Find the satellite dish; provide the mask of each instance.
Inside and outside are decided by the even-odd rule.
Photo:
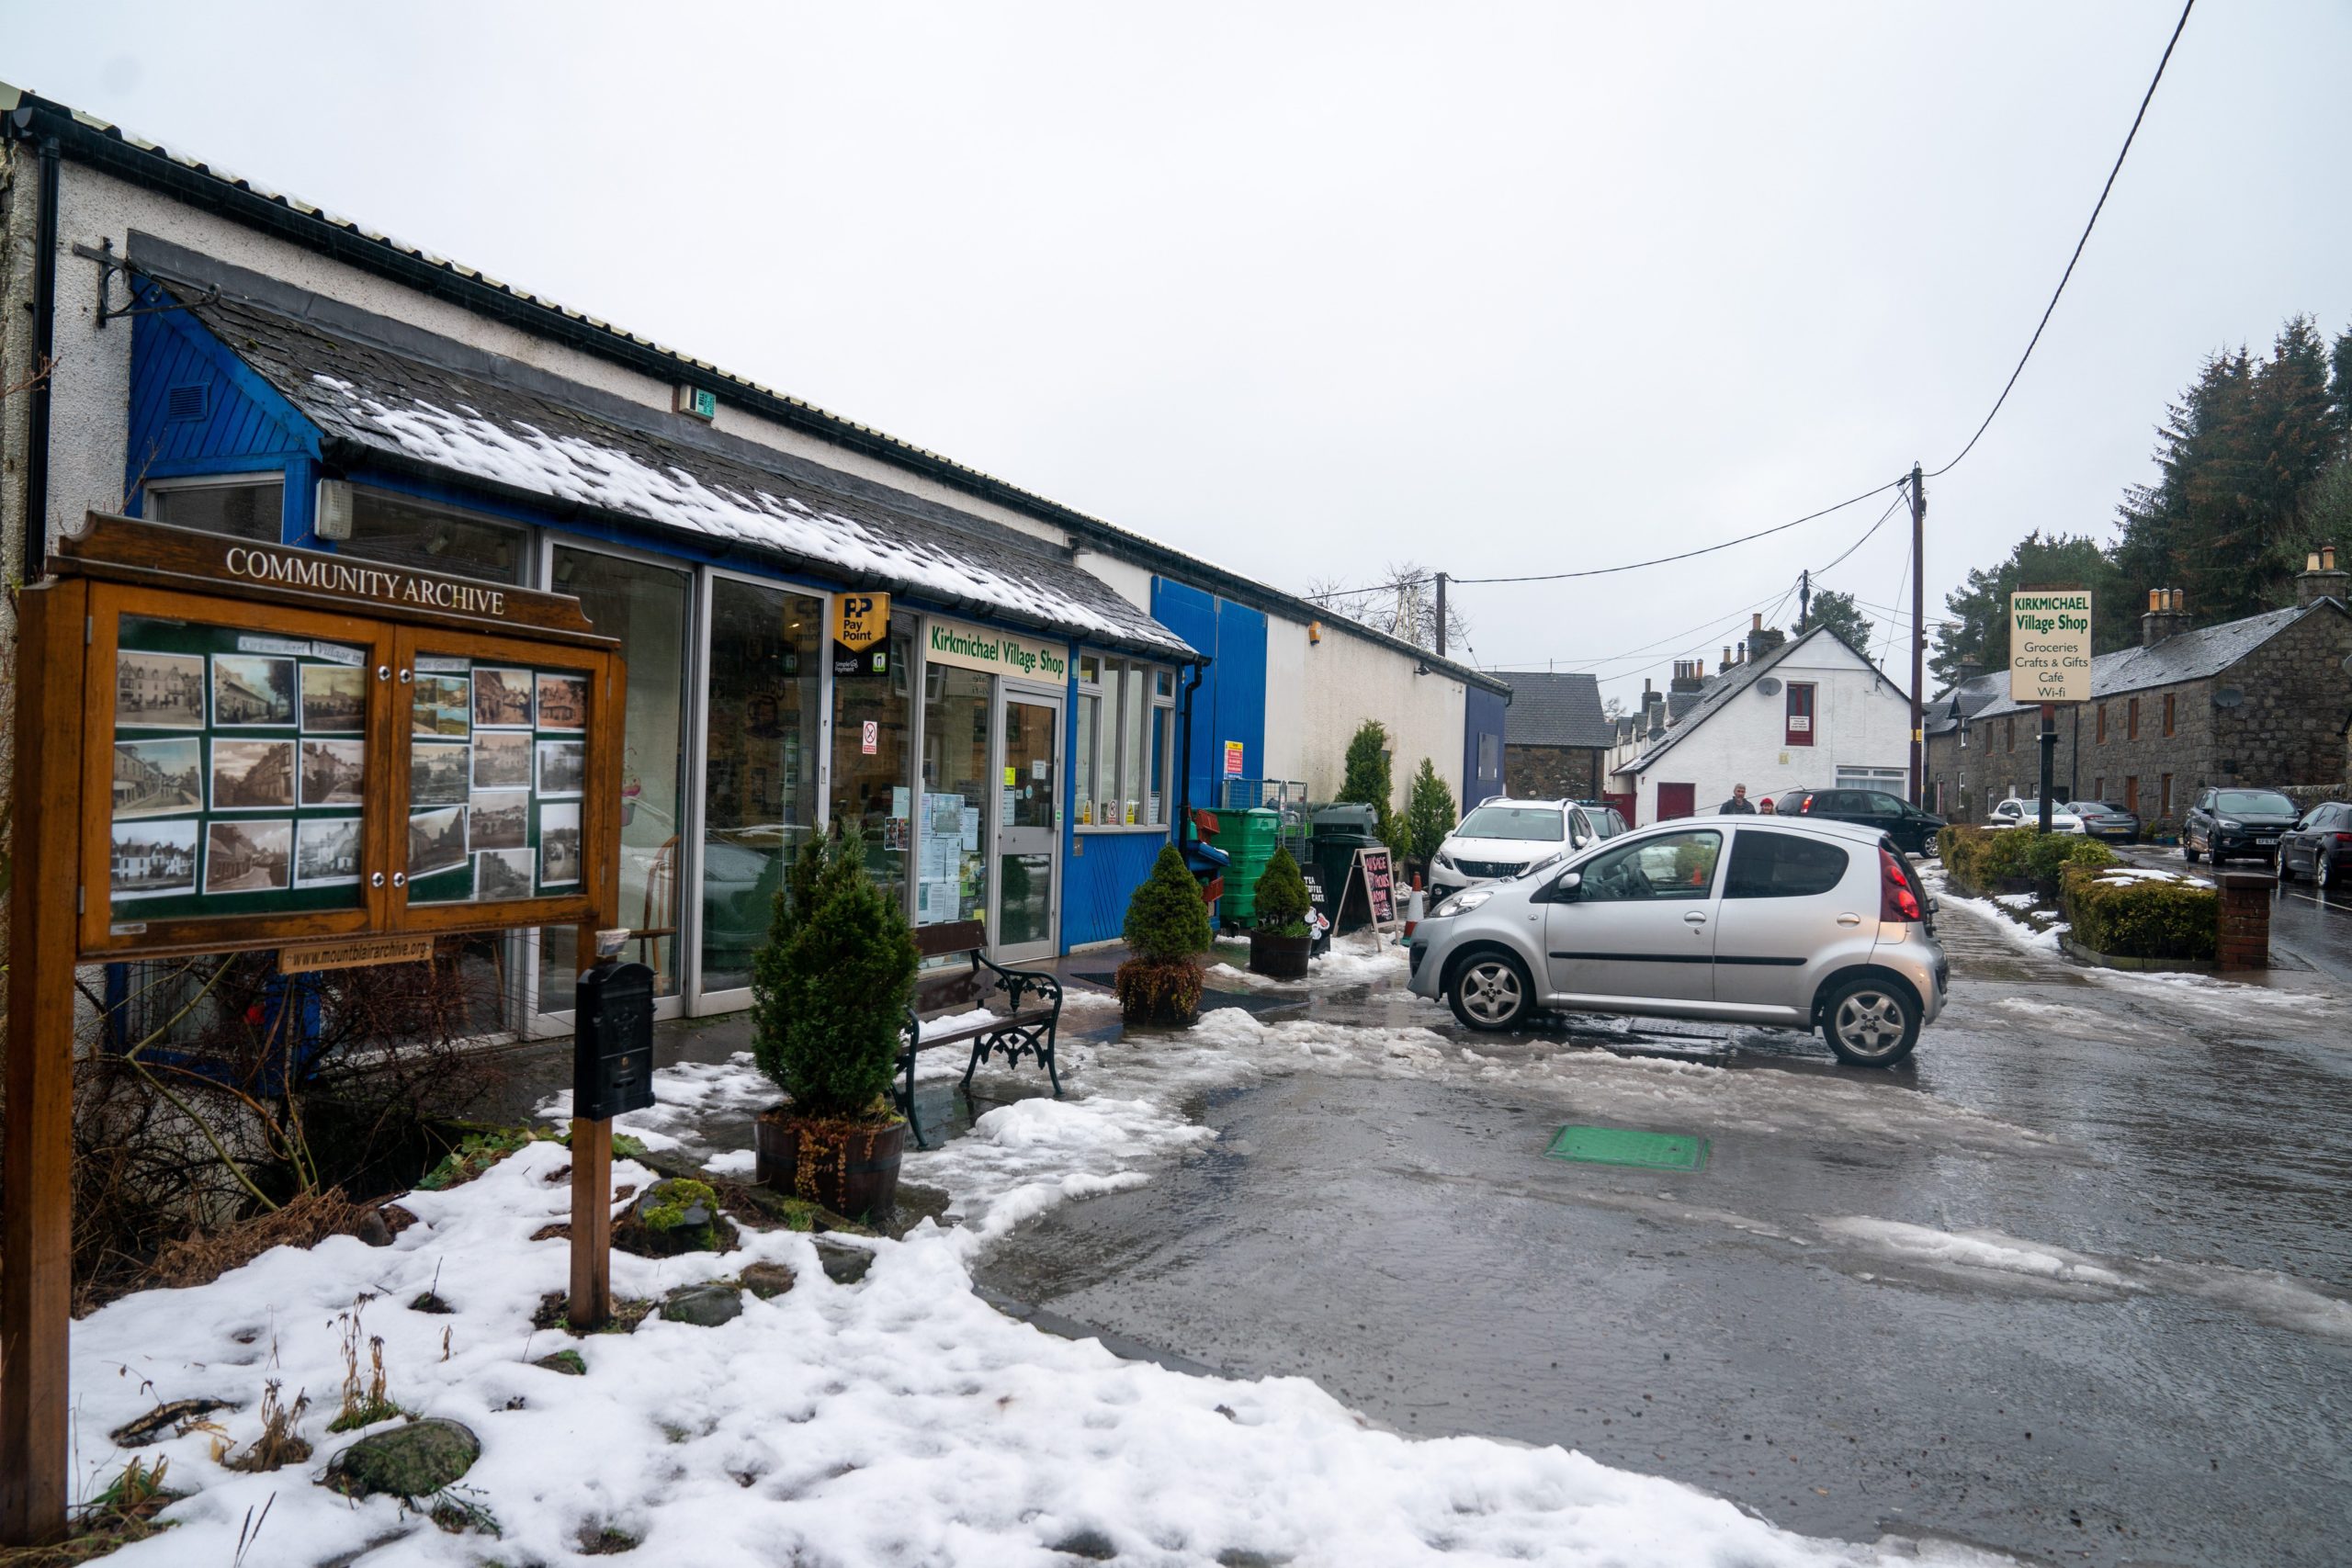
[[[1782,682],[1777,678],[1767,675],[1757,682],[1757,689],[1764,695],[1769,697],[1779,694],[1782,689]]]
[[[2245,694],[2241,688],[2230,686],[2215,689],[2211,699],[2215,706],[2226,709],[2235,709],[2245,703]]]

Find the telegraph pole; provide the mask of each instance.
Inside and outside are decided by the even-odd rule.
[[[1442,571],[1435,573],[1435,612],[1434,651],[1439,658],[1445,658],[1447,650],[1447,615],[1446,593],[1448,574]]]
[[[1909,477],[1912,520],[1912,612],[1910,680],[1910,737],[1909,763],[1910,800],[1915,807],[1922,805],[1923,770],[1924,584],[1923,572],[1925,502],[1922,467],[1916,461]]]
[[[1807,628],[1809,624],[1809,607],[1811,595],[1809,569],[1804,569],[1801,572],[1800,593],[1800,614],[1797,629],[1801,636]]]

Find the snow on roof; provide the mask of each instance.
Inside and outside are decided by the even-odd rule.
[[[2091,695],[2093,699],[2215,676],[2240,660],[2304,615],[2325,604],[2340,614],[2344,609],[2330,599],[2306,607],[2287,607],[2176,635],[2152,646],[2141,645],[2096,655],[2091,667]],[[1971,716],[1990,717],[2031,709],[2034,705],[2019,704],[2004,695]]]
[[[325,433],[412,463],[806,564],[845,582],[874,583],[1081,638],[1180,658],[1194,652],[1182,638],[1050,547],[986,520],[956,513],[950,522],[910,496],[902,505],[814,485],[780,457],[773,468],[751,459],[740,443],[731,454],[692,445],[528,392],[338,334],[241,300],[192,305],[190,311]],[[662,415],[644,410],[649,426]]]

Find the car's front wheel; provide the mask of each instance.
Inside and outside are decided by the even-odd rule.
[[[1828,1044],[1841,1061],[1855,1066],[1888,1066],[1904,1060],[1915,1048],[1922,1022],[1919,1004],[1907,989],[1891,980],[1866,975],[1838,987],[1827,998],[1822,1010],[1822,1028]]]
[[[1447,990],[1447,999],[1457,1018],[1468,1027],[1484,1032],[1500,1032],[1519,1027],[1533,1010],[1533,989],[1524,964],[1511,953],[1490,950],[1474,953],[1460,964]]]
[[[2332,857],[2325,853],[2318,853],[2314,855],[2313,880],[2314,888],[2324,897],[2332,887],[2335,880]]]

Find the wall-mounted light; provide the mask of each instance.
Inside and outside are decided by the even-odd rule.
[[[330,479],[318,481],[312,534],[321,540],[340,541],[350,539],[353,522],[353,491],[348,479]]]
[[[1307,634],[1311,645],[1318,645],[1322,637],[1322,629],[1320,621],[1310,621],[1307,626]]]

